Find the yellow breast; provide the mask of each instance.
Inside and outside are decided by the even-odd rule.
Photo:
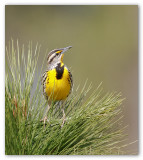
[[[49,70],[47,73],[46,84],[46,89],[45,87],[46,94],[50,100],[58,101],[59,100],[65,100],[69,94],[71,89],[70,77],[68,69],[65,67],[64,66],[64,71],[61,79],[57,79],[56,74],[56,69]]]

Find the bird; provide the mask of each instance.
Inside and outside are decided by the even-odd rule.
[[[48,99],[48,105],[47,114],[51,106],[52,102],[60,102],[64,103],[64,102],[70,94],[73,88],[73,80],[72,75],[70,71],[64,63],[63,61],[64,53],[71,48],[73,47],[71,46],[70,46],[63,48],[55,49],[49,52],[47,58],[47,62],[48,66],[42,77],[43,93],[46,99],[47,101]],[[65,122],[65,115],[64,108],[62,109],[63,115],[63,119],[61,127],[63,127],[63,126]],[[45,125],[45,121],[48,120],[47,115],[43,120]]]

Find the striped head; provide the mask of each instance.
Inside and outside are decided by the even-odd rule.
[[[63,63],[63,58],[64,54],[62,54],[68,50],[68,49],[72,48],[72,46],[68,46],[68,47],[57,49],[55,49],[49,52],[47,59],[48,64],[48,68],[50,69],[56,67],[58,63]]]

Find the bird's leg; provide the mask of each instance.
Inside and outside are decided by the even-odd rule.
[[[62,128],[66,120],[66,116],[64,110],[64,105],[65,103],[63,101],[62,108],[63,115],[62,119],[63,119],[61,127]]]
[[[46,120],[48,123],[49,121],[47,117],[48,112],[50,109],[50,105],[48,103],[48,106],[45,117],[39,121],[43,121],[44,125],[44,129],[45,127]]]
[[[65,114],[64,109],[62,109],[63,115],[62,119],[63,119],[61,127],[62,128],[66,120],[66,118]]]

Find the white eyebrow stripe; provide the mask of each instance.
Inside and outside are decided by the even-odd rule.
[[[55,54],[52,54],[49,58],[48,62],[52,61],[50,60],[54,58],[52,57],[55,57]]]

